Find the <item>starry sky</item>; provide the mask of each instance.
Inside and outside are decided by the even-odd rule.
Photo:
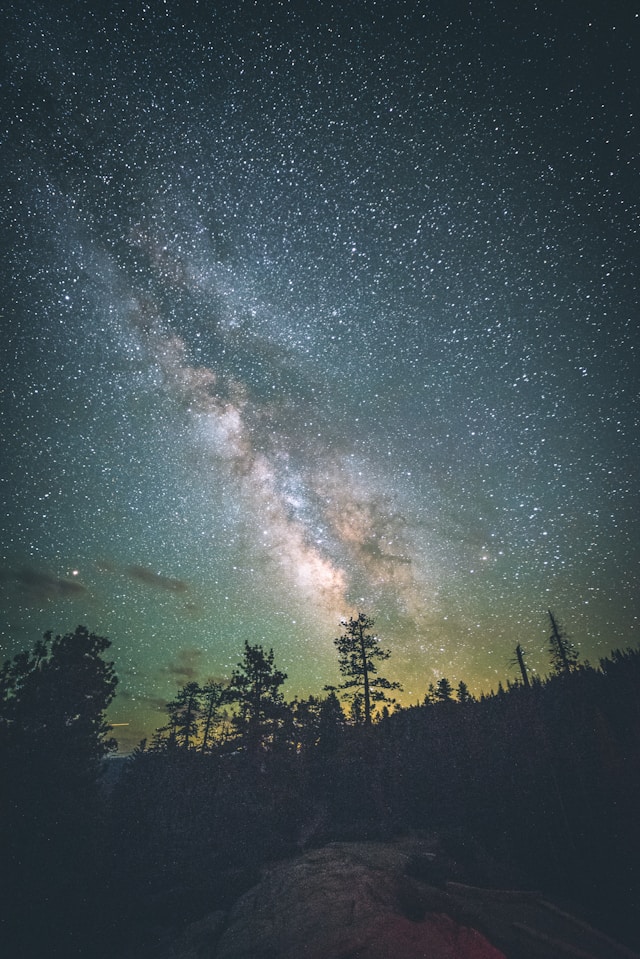
[[[2,249],[0,654],[4,658],[30,645],[47,629],[63,633],[82,623],[110,638],[121,686],[110,714],[122,744],[130,745],[164,721],[159,708],[186,680],[230,675],[246,640],[273,647],[288,696],[315,694],[338,677],[334,643],[343,617],[366,611],[391,655],[385,674],[404,683],[403,703],[414,703],[443,675],[479,693],[517,676],[511,661],[520,642],[531,668],[547,674],[548,606],[586,659],[639,641],[638,350],[640,3],[567,2],[267,2],[70,2],[5,8],[1,127]]]

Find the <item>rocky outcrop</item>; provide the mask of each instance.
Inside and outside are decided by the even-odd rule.
[[[502,959],[503,955],[475,929],[466,927],[441,911],[427,912],[411,887],[417,883],[402,876],[409,857],[399,849],[382,844],[346,844],[336,843],[269,869],[260,884],[243,896],[234,909],[216,953],[216,959],[315,959],[424,959]]]
[[[239,899],[226,919],[219,914],[192,925],[162,958],[181,959],[506,959],[541,959],[571,957],[585,959],[632,959],[633,954],[580,921],[544,901],[537,893],[490,889],[447,880],[456,864],[444,862],[427,842],[406,841],[391,843],[335,843],[265,868],[261,881]]]

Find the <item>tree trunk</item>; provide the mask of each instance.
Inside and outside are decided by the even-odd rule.
[[[571,666],[567,656],[565,645],[563,641],[563,637],[561,633],[556,620],[551,610],[549,608],[548,612],[552,627],[552,638],[557,647],[563,669],[567,673],[571,671]]]
[[[527,688],[530,688],[530,683],[526,667],[524,660],[524,656],[522,648],[520,644],[518,644],[515,651],[518,664],[521,671],[524,686]]]
[[[364,641],[364,628],[361,622],[358,625],[362,662],[364,686],[364,702],[365,718],[364,722],[366,726],[371,726],[371,710],[369,680],[369,668]]]

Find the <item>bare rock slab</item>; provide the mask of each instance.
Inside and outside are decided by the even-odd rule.
[[[503,959],[504,955],[477,930],[464,926],[447,914],[427,911],[417,919],[403,914],[403,903],[407,898],[402,879],[408,856],[401,848],[379,844],[335,844],[313,851],[296,860],[279,864],[267,870],[261,883],[245,894],[232,910],[228,925],[215,953],[216,959],[375,959]]]

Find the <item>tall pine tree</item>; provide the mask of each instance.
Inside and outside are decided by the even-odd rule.
[[[549,652],[552,665],[554,670],[557,674],[568,673],[577,666],[579,657],[578,652],[565,634],[552,611],[549,608],[548,613],[552,630],[549,639]]]
[[[356,707],[356,715],[362,717],[361,721],[368,727],[372,723],[373,704],[381,702],[388,703],[395,701],[387,695],[387,691],[398,690],[402,688],[399,683],[390,681],[378,674],[378,663],[388,660],[391,652],[380,647],[378,638],[370,632],[374,625],[374,621],[363,613],[359,613],[356,619],[351,618],[343,623],[346,631],[333,641],[338,651],[340,672],[344,679],[339,688],[345,691],[345,696],[352,699]],[[363,707],[360,714],[359,706]]]
[[[238,703],[239,711],[236,720],[237,728],[251,751],[256,750],[270,738],[284,714],[284,704],[280,688],[287,678],[287,674],[275,668],[273,648],[267,654],[261,645],[252,645],[245,640],[243,661],[238,664],[231,677],[227,693],[229,701]]]

